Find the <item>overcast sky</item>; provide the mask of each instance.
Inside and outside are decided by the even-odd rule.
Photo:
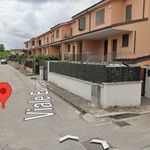
[[[25,41],[31,38],[49,30],[49,28],[50,28],[58,23],[62,22],[69,21],[73,15],[100,1],[101,0],[0,0],[0,43],[4,43],[6,48],[8,49],[15,48],[24,48],[24,41]]]

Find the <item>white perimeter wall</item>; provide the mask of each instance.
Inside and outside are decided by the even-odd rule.
[[[127,106],[125,107],[132,106],[137,106],[141,105],[141,86],[142,82],[138,82],[140,81],[136,82],[130,82],[112,83],[104,83],[101,88],[100,99],[101,106],[105,108],[112,106]]]
[[[50,72],[48,76],[48,81],[49,81],[59,86],[60,87],[65,89],[72,93],[73,93],[90,101],[91,101],[91,85],[92,83],[80,80],[73,78],[58,74]]]
[[[73,78],[58,74],[50,72],[48,75],[48,80],[53,83],[62,88],[83,98],[88,100],[92,102],[90,103],[100,103],[100,105],[104,108],[106,108],[112,106],[133,106],[137,106],[141,105],[141,86],[142,82],[141,81],[135,82],[129,82],[111,83],[104,83],[96,86],[100,86],[99,91],[93,93],[96,95],[94,97],[96,98],[97,96],[97,102],[94,101],[96,100],[91,98],[93,97],[92,87],[96,85],[95,84],[81,80]]]

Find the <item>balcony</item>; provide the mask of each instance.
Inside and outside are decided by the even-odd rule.
[[[68,29],[68,31],[64,33],[64,39],[72,38],[73,35],[72,30],[71,28],[69,31]]]

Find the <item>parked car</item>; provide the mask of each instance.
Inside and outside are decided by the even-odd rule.
[[[6,59],[2,59],[0,62],[2,63],[0,64],[7,64],[7,60]]]

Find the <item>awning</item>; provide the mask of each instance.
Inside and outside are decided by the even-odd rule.
[[[89,40],[98,40],[107,38],[111,36],[122,34],[126,34],[132,31],[128,30],[121,30],[110,28],[109,29],[101,30],[94,32],[88,33],[83,35],[79,35],[79,36],[72,38],[75,40],[84,40],[82,39]]]
[[[123,30],[110,28],[106,28],[108,29],[98,30],[94,31],[80,35],[75,36],[70,39],[63,41],[64,42],[78,41],[83,40],[98,40],[105,39],[111,36],[122,34],[126,34],[132,31],[128,30]]]

